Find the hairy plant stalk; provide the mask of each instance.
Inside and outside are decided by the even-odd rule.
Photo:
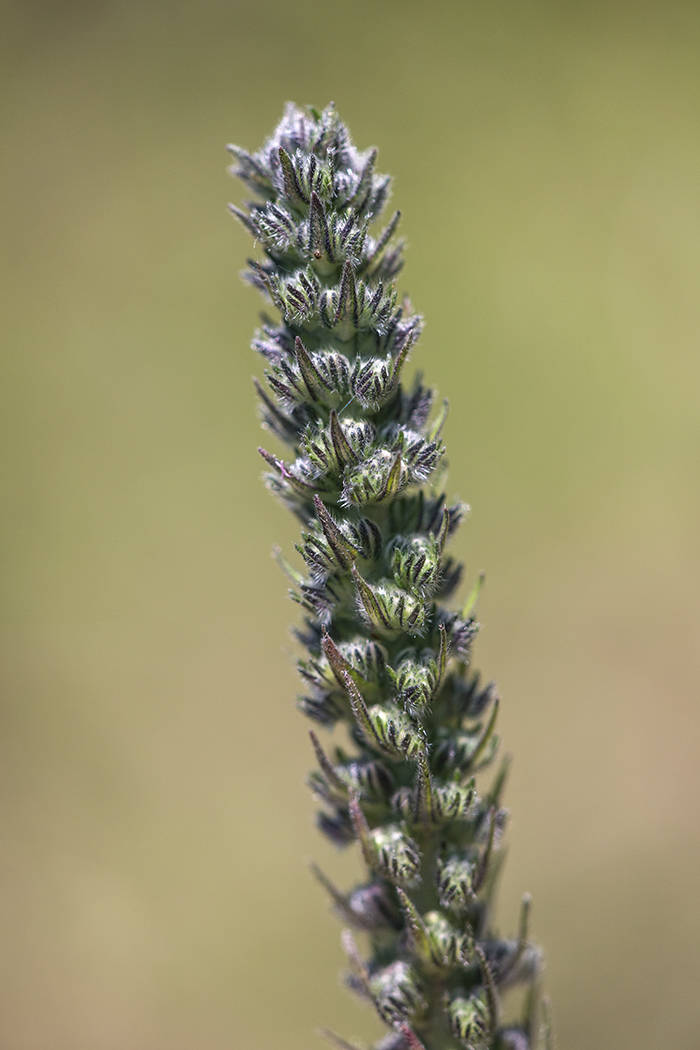
[[[289,461],[263,449],[267,485],[301,521],[302,573],[281,562],[293,583],[292,596],[304,610],[304,627],[296,632],[307,653],[298,665],[306,692],[298,707],[324,730],[345,723],[348,741],[330,748],[311,733],[317,764],[309,783],[322,805],[318,826],[338,846],[358,843],[367,866],[367,882],[346,893],[315,871],[345,925],[368,936],[369,958],[363,957],[349,929],[342,938],[350,963],[349,985],[374,1006],[389,1031],[376,1050],[528,1050],[538,1044],[535,1019],[540,952],[528,939],[529,897],[524,897],[518,935],[502,939],[492,927],[491,906],[506,815],[501,803],[506,763],[481,796],[474,777],[496,758],[498,695],[469,670],[470,649],[478,628],[473,614],[481,580],[458,612],[445,604],[458,587],[464,569],[446,551],[466,508],[447,502],[441,486],[446,464],[440,435],[448,407],[445,401],[433,416],[434,394],[418,378],[406,389],[401,377],[423,324],[406,299],[398,303],[395,280],[402,266],[402,242],[395,239],[399,213],[383,228],[374,227],[389,197],[390,178],[375,172],[376,149],[358,152],[331,104],[322,112],[289,105],[275,133],[255,155],[232,145],[233,171],[255,196],[244,209],[231,208],[265,253],[263,261],[250,261],[246,276],[280,312],[280,321],[265,318],[252,346],[267,360],[266,386],[256,382],[265,429],[292,449]],[[519,983],[527,986],[523,1020],[503,1022],[502,993]]]

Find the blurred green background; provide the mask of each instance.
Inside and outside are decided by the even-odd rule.
[[[1,1050],[295,1050],[319,1046],[316,1023],[368,1040],[379,1026],[339,985],[338,926],[302,861],[311,853],[344,885],[354,877],[357,860],[334,852],[314,830],[304,777],[310,761],[305,722],[295,711],[285,583],[267,554],[275,541],[290,550],[297,528],[261,489],[249,343],[261,303],[237,278],[251,245],[224,208],[242,193],[225,175],[227,140],[256,150],[278,120],[284,101],[336,103],[360,147],[380,146],[380,170],[392,172],[410,253],[401,282],[429,323],[414,360],[450,401],[451,488],[474,507],[457,545],[471,573],[487,568],[477,663],[502,687],[504,746],[516,756],[508,797],[513,814],[499,917],[512,930],[522,890],[533,892],[535,935],[544,944],[561,1050],[694,1050],[700,1040],[699,744],[700,498],[700,4],[678,0],[444,0],[341,3],[337,0],[19,0],[0,4],[2,319],[2,721],[0,895]]]

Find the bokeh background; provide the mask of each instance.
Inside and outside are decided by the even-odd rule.
[[[499,920],[512,930],[522,890],[533,893],[535,933],[544,946],[561,1050],[694,1050],[700,1041],[699,745],[700,497],[700,4],[678,0],[353,0],[4,0],[0,5],[2,412],[0,1004],[2,1050],[298,1050],[323,1046],[313,1029],[320,1022],[367,1041],[379,1030],[372,1016],[342,990],[338,927],[302,859],[311,853],[344,885],[358,864],[320,841],[304,779],[310,760],[305,721],[294,710],[286,585],[267,554],[276,541],[290,551],[297,529],[261,488],[249,345],[260,303],[237,277],[251,246],[224,206],[242,194],[225,174],[227,140],[255,150],[272,129],[285,101],[337,103],[359,146],[380,145],[380,169],[392,172],[410,248],[402,282],[429,323],[414,360],[450,401],[451,489],[474,507],[457,545],[471,572],[487,568],[477,663],[502,687],[504,746],[516,756],[507,800],[513,812]]]

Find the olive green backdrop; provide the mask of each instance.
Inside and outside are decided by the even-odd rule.
[[[471,573],[487,568],[477,663],[502,686],[504,746],[516,756],[507,800],[513,812],[500,916],[512,930],[522,890],[533,893],[535,934],[545,947],[561,1050],[694,1050],[700,1040],[699,746],[700,502],[700,4],[678,0],[455,0],[451,2],[276,0],[21,0],[0,4],[2,406],[0,1050],[314,1050],[318,1022],[367,1040],[379,1026],[340,986],[339,929],[302,859],[312,853],[341,883],[352,879],[357,861],[333,851],[314,831],[304,778],[310,759],[305,722],[296,712],[287,625],[296,614],[268,551],[276,541],[290,551],[297,528],[261,489],[249,343],[260,303],[237,277],[251,246],[224,206],[241,192],[225,175],[225,142],[258,148],[290,99],[322,105],[334,98],[360,146],[380,146],[380,169],[393,173],[410,251],[401,281],[429,323],[414,360],[453,404],[447,430],[452,489],[474,507],[457,545]]]

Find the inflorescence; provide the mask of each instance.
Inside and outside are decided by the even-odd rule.
[[[304,615],[304,626],[296,632],[307,653],[298,663],[305,690],[297,704],[308,717],[326,730],[344,723],[348,742],[329,751],[311,731],[317,764],[309,783],[322,806],[317,825],[338,846],[358,842],[367,867],[367,881],[346,894],[315,870],[344,924],[367,935],[370,958],[363,958],[350,931],[343,934],[351,988],[372,1004],[390,1031],[375,1050],[532,1050],[538,1043],[535,1020],[540,952],[528,939],[529,896],[524,896],[518,936],[502,939],[493,928],[491,910],[506,814],[501,802],[507,763],[502,764],[484,795],[479,794],[474,776],[496,758],[498,693],[469,670],[470,650],[478,628],[473,615],[480,579],[460,612],[445,605],[462,580],[463,568],[446,551],[466,507],[448,503],[441,486],[446,464],[441,432],[446,416],[446,401],[433,417],[434,394],[418,377],[406,389],[401,375],[423,325],[407,299],[398,302],[395,282],[402,265],[403,243],[396,239],[398,211],[382,230],[374,227],[389,198],[390,178],[375,171],[376,149],[358,152],[332,104],[321,112],[289,105],[275,133],[257,154],[232,146],[233,170],[255,198],[234,212],[264,252],[263,262],[251,260],[245,275],[280,312],[279,322],[266,318],[252,345],[267,361],[266,386],[256,381],[264,427],[293,451],[289,461],[263,449],[267,485],[301,520],[302,573],[283,562]],[[523,1020],[503,1023],[501,994],[518,983],[526,986]]]

